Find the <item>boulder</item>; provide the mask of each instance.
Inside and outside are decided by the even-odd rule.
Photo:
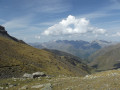
[[[42,83],[41,85],[37,85],[30,87],[33,88],[37,88],[35,89],[40,88],[44,86]]]
[[[46,83],[48,84],[44,84],[44,88],[40,89],[43,90],[52,90],[52,84],[50,83]]]
[[[18,90],[24,90],[28,89],[28,86],[26,85],[22,87]]]
[[[0,85],[0,89],[3,90],[4,88],[5,87],[1,87]]]
[[[33,78],[33,75],[31,74],[25,73],[23,76],[23,78]]]
[[[43,72],[36,72],[32,74],[33,76],[33,78],[41,77],[45,77],[47,75]]]

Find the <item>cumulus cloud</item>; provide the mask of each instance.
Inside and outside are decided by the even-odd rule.
[[[117,32],[116,35],[119,36],[120,36],[120,32]]]
[[[42,34],[45,35],[68,35],[81,34],[79,35],[89,33],[100,35],[98,34],[105,34],[106,30],[104,29],[91,26],[89,20],[88,20],[85,18],[78,18],[78,19],[71,15],[70,15],[65,19],[64,19],[57,24],[54,25],[45,30]]]
[[[115,37],[116,37],[120,36],[120,32],[116,32],[118,33],[111,35]]]

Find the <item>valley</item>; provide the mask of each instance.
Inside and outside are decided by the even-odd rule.
[[[42,49],[38,49],[31,46],[27,44],[23,41],[16,39],[9,35],[5,29],[6,28],[1,29],[2,33],[0,35],[0,90],[52,90],[91,90],[89,89],[96,90],[108,90],[106,89],[113,90],[119,90],[120,88],[119,82],[120,80],[119,59],[119,44],[111,45],[100,47],[97,51],[89,56],[90,59],[92,59],[89,63],[84,60],[84,59],[65,52],[53,49],[48,49],[46,48]],[[86,48],[84,47],[85,49],[89,47],[87,45]],[[65,41],[69,43],[71,42],[67,41]],[[43,75],[38,75],[41,73]],[[62,42],[64,41],[60,41],[58,42]],[[35,75],[36,73],[36,76],[32,76]],[[96,44],[94,47],[95,48]]]

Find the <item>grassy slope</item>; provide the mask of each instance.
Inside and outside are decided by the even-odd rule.
[[[98,66],[96,68],[99,70],[107,70],[116,68],[120,68],[119,63],[120,65],[120,44],[116,44],[118,45],[114,45],[112,46],[106,47],[93,54],[91,57],[93,60],[90,64],[90,66]]]
[[[74,66],[70,63],[66,61],[66,63],[63,62],[58,59],[59,57],[54,56],[53,54],[44,50],[39,50],[30,46],[16,42],[12,40],[7,39],[2,37],[0,37],[0,77],[15,77],[20,76],[27,72],[28,73],[32,73],[36,71],[42,71],[48,74],[49,75],[58,75],[62,74],[67,75],[78,75],[83,76],[81,75],[86,75],[88,72],[78,67]],[[77,71],[74,71],[74,68],[76,68]]]
[[[74,68],[74,71],[78,72],[79,70],[76,67],[78,67],[88,72],[90,74],[92,72],[92,68],[85,64],[86,63],[85,60],[82,59],[76,56],[73,55],[65,52],[59,51],[57,50],[44,49],[45,50],[48,51],[54,54],[54,56],[57,56],[58,57],[59,56],[59,58],[57,58],[59,60],[60,59],[60,61],[62,61],[62,62],[67,64],[67,62],[71,63],[73,66],[70,65],[67,66],[72,67]],[[75,67],[75,66],[77,66]],[[74,66],[74,67],[73,66]],[[78,71],[77,70],[78,70]]]
[[[120,90],[120,71],[119,69],[117,70],[113,70],[102,72],[100,72],[95,74],[89,75],[84,76],[86,77],[68,77],[64,76],[58,77],[48,78],[32,79],[20,79],[22,78],[14,79],[16,78],[4,80],[0,81],[0,83],[3,83],[1,84],[0,85],[2,87],[4,87],[4,90],[7,86],[9,89],[10,90],[17,90],[21,88],[26,86],[28,89],[29,90],[42,90],[44,89],[40,89],[45,87],[44,85],[48,83],[51,83],[52,85],[52,90]],[[11,85],[13,85],[16,84],[16,86],[12,87],[8,87]],[[36,88],[31,88],[34,86],[41,86]],[[9,82],[9,84],[5,84],[7,83]]]

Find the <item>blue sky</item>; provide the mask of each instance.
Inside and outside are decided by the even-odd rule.
[[[45,42],[53,40],[63,39],[72,40],[89,40],[102,39],[112,41],[119,41],[120,33],[120,0],[0,0],[0,25],[1,25],[5,26],[8,33],[15,37],[16,37],[23,40],[27,42]]]

